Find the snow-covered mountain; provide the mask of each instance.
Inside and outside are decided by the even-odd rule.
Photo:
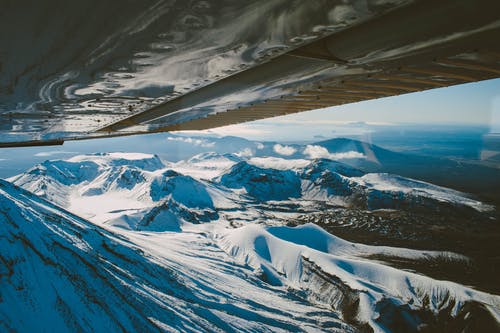
[[[6,330],[32,331],[38,319],[42,329],[54,331],[95,330],[120,331],[256,331],[411,332],[425,329],[438,332],[452,327],[454,331],[500,330],[500,297],[453,282],[439,280],[395,267],[388,262],[426,261],[447,262],[457,266],[468,266],[471,259],[463,255],[445,251],[426,251],[353,243],[330,234],[320,227],[311,223],[293,227],[285,226],[300,216],[339,208],[363,213],[382,210],[478,214],[489,211],[493,208],[459,191],[388,173],[368,173],[353,166],[355,160],[370,159],[365,151],[347,149],[335,152],[311,146],[306,153],[295,146],[254,146],[252,153],[203,153],[181,161],[163,161],[156,154],[118,153],[82,155],[65,160],[46,161],[19,175],[0,182],[0,207],[1,213],[0,258],[7,268],[0,272],[0,325]],[[264,157],[254,152],[267,150],[275,153]]]
[[[371,328],[377,331],[407,328],[409,332],[424,324],[437,328],[452,323],[458,327],[469,327],[477,314],[483,317],[482,327],[493,327],[500,314],[500,298],[449,282],[443,282],[391,268],[363,258],[371,254],[387,253],[403,258],[446,256],[451,260],[463,261],[467,259],[455,254],[367,246],[346,242],[313,225],[296,228],[249,225],[235,229],[227,228],[227,224],[193,225],[183,233],[134,232],[102,229],[2,180],[0,184],[1,217],[0,257],[3,263],[0,311],[2,330],[33,331],[166,331],[266,331],[270,330],[305,331],[315,329],[340,332],[354,332]]]
[[[337,161],[325,158],[307,159],[286,159],[278,157],[258,157],[230,154],[204,153],[179,162],[163,162],[154,154],[105,154],[76,156],[66,161],[47,161],[10,180],[16,184],[97,223],[106,223],[132,229],[151,228],[159,230],[177,230],[184,221],[192,223],[209,221],[224,216],[234,221],[267,220],[276,218],[279,212],[300,213],[319,211],[326,207],[353,207],[361,209],[423,209],[429,212],[471,210],[485,211],[491,208],[462,193],[423,182],[388,174],[367,174],[345,163],[344,158]],[[158,214],[168,216],[169,223],[161,223],[156,227]]]
[[[330,306],[341,311],[344,320],[358,327],[369,328],[378,331],[411,332],[419,330],[426,326],[429,330],[440,331],[447,327],[450,318],[462,318],[477,311],[481,312],[482,304],[491,304],[486,306],[494,317],[498,318],[499,303],[500,297],[473,291],[463,286],[450,282],[433,280],[426,277],[360,259],[367,255],[385,254],[403,258],[413,258],[438,255],[434,253],[382,247],[374,247],[347,242],[331,235],[315,225],[308,224],[294,228],[280,227],[263,228],[254,224],[228,231],[222,238],[221,247],[241,261],[255,268],[264,280],[272,284],[285,283],[305,292],[307,299]],[[434,317],[434,326],[428,321],[424,317]],[[452,253],[451,260],[457,259]],[[352,310],[356,315],[349,315]]]
[[[364,209],[394,209],[408,207],[435,209],[474,209],[480,211],[492,208],[459,192],[427,183],[389,174],[367,174],[344,163],[327,159],[297,160],[288,160],[275,157],[260,158],[213,154],[203,154],[195,156],[188,160],[174,163],[161,161],[156,155],[111,153],[105,154],[76,156],[68,160],[47,161],[9,180],[13,183],[97,223],[105,223],[133,229],[154,228],[159,215],[169,223],[158,223],[158,230],[177,230],[183,222],[196,223],[217,220],[220,214],[226,211],[230,214],[238,207],[246,211],[251,211],[252,204],[274,203],[273,209],[281,205],[287,205],[292,201],[299,206],[305,203],[314,207],[321,205],[356,207]]]
[[[268,331],[310,330],[315,327],[327,330],[353,332],[356,328],[342,322],[338,316],[325,308],[319,308],[304,299],[294,296],[286,289],[267,285],[254,276],[250,269],[237,264],[203,232],[178,234],[174,233],[118,233],[103,229],[4,181],[0,181],[0,259],[2,263],[0,273],[0,330],[4,332],[67,332],[82,331],[86,332],[221,331],[240,331],[245,332]]]
[[[155,155],[141,154],[124,154],[112,153],[110,154],[86,155],[74,157],[66,161],[47,161],[29,170],[26,173],[10,179],[16,184],[34,193],[97,223],[107,223],[133,229],[151,228],[153,221],[157,221],[157,215],[161,213],[164,219],[156,228],[167,230],[178,230],[183,218],[194,213],[194,217],[187,220],[214,218],[216,214],[212,197],[222,196],[220,191],[201,180],[180,174],[169,168]],[[169,216],[165,211],[170,211]]]

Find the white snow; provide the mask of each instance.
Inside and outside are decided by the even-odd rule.
[[[275,331],[280,332],[337,327],[336,332],[352,331],[351,327],[343,322],[328,309],[320,308],[300,298],[291,299],[287,288],[268,286],[254,276],[250,268],[237,265],[233,258],[217,247],[200,225],[198,232],[173,233],[169,232],[128,232],[122,229],[105,230],[70,214],[26,192],[23,192],[0,180],[0,239],[1,257],[8,266],[1,265],[2,283],[2,300],[0,304],[0,330],[30,332],[106,331],[147,332],[153,331],[184,332],[219,331],[264,332]]]
[[[366,174],[338,162],[325,160],[287,159],[276,157],[250,157],[204,153],[176,163],[164,163],[155,155],[136,153],[111,153],[77,156],[65,161],[47,161],[10,181],[47,199],[92,222],[78,218],[45,201],[0,181],[0,220],[5,228],[1,229],[0,243],[28,281],[25,292],[9,283],[0,303],[0,311],[15,319],[28,307],[30,315],[13,326],[30,332],[39,318],[44,329],[54,320],[59,331],[73,330],[66,317],[52,308],[64,308],[55,295],[63,294],[71,319],[79,325],[101,325],[111,331],[116,330],[116,322],[123,322],[124,330],[137,331],[132,320],[140,322],[147,331],[151,326],[168,331],[297,331],[330,330],[340,332],[355,331],[342,318],[342,293],[346,290],[359,296],[358,321],[369,324],[376,332],[385,330],[378,321],[377,305],[383,298],[395,304],[407,304],[413,309],[428,308],[436,313],[450,306],[453,316],[465,302],[476,301],[482,304],[500,321],[500,297],[482,292],[451,282],[437,280],[394,268],[368,258],[374,255],[416,260],[443,257],[465,264],[469,258],[449,252],[425,251],[352,243],[330,234],[316,225],[308,224],[293,228],[280,225],[279,217],[293,218],[298,211],[265,211],[264,205],[295,205],[301,209],[313,209],[319,202],[342,205],[350,190],[395,192],[484,209],[485,205],[459,192],[423,182],[388,174]],[[35,245],[45,257],[61,265],[59,270],[25,248],[26,241]],[[315,270],[337,279],[342,287],[320,283]],[[319,146],[308,146],[310,155],[327,157]],[[68,271],[83,280],[75,284],[65,275]],[[350,152],[328,158],[361,158]],[[89,298],[99,301],[95,311],[86,305]],[[96,269],[87,271],[85,261]],[[9,224],[11,217],[19,229]],[[63,244],[64,251],[52,244]],[[123,304],[123,299],[130,299],[130,303]],[[18,240],[26,237],[25,244]]]
[[[417,195],[432,198],[444,202],[454,203],[469,206],[480,211],[487,211],[493,209],[493,207],[467,197],[467,195],[461,192],[427,183],[422,181],[415,180],[385,173],[371,173],[360,177],[352,178],[352,180],[367,187],[382,191],[391,191]]]
[[[170,164],[170,168],[182,174],[186,174],[199,179],[209,180],[219,176],[233,165],[237,163],[238,160],[236,156],[232,158],[214,153],[205,153],[196,155],[189,159]]]
[[[151,204],[132,198],[126,196],[124,192],[110,192],[103,195],[91,196],[87,196],[83,197],[78,195],[78,191],[73,191],[70,196],[68,210],[80,216],[90,220],[98,224],[103,224],[110,220],[121,216],[128,215],[132,212],[140,210],[151,206]]]
[[[258,270],[263,270],[277,280],[284,280],[283,283],[298,289],[309,288],[319,288],[315,291],[321,294],[321,286],[310,286],[304,275],[304,258],[315,264],[325,272],[339,278],[349,287],[360,292],[361,299],[358,317],[361,321],[366,322],[378,333],[386,330],[375,321],[379,315],[376,310],[376,303],[385,298],[411,305],[412,309],[424,307],[423,299],[427,297],[431,302],[428,306],[436,312],[449,306],[453,307],[454,314],[465,301],[473,299],[483,303],[498,319],[500,315],[500,297],[477,291],[452,282],[439,281],[420,275],[396,269],[364,259],[363,255],[382,253],[403,257],[407,256],[412,257],[440,255],[439,253],[423,252],[385,247],[381,248],[350,243],[330,235],[317,226],[309,224],[294,228],[284,227],[265,227],[258,225],[250,225],[222,232],[218,237],[221,248],[243,263],[248,264]]]

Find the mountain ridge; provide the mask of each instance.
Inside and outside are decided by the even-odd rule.
[[[119,323],[113,320],[110,325],[122,324],[124,330],[138,331],[155,329],[192,331],[231,330],[255,331],[280,329],[293,330],[318,327],[326,331],[416,331],[421,324],[437,330],[448,324],[463,328],[497,328],[500,316],[500,298],[453,282],[440,281],[392,267],[385,262],[372,260],[374,256],[392,257],[396,260],[447,260],[459,265],[468,265],[469,257],[449,252],[414,250],[357,244],[335,237],[316,225],[308,224],[294,228],[284,226],[287,220],[293,220],[300,214],[334,208],[365,210],[427,209],[434,211],[465,211],[471,214],[480,214],[488,207],[460,192],[396,175],[365,172],[345,163],[324,158],[294,160],[275,157],[229,156],[215,169],[221,173],[213,178],[214,170],[208,170],[205,177],[199,176],[211,159],[220,160],[218,153],[199,156],[195,163],[202,163],[191,175],[179,172],[190,169],[184,164],[162,161],[155,155],[112,153],[74,157],[67,161],[49,161],[10,180],[47,198],[92,221],[72,215],[34,195],[2,181],[0,185],[8,199],[2,201],[3,222],[8,224],[13,210],[20,213],[13,218],[18,222],[5,231],[4,242],[17,243],[16,250],[26,242],[43,253],[52,251],[50,244],[59,241],[60,235],[66,235],[64,246],[69,258],[60,262],[66,277],[75,263],[85,256],[71,253],[90,253],[91,266],[97,271],[105,270],[99,281],[112,283],[113,295],[93,292],[92,273],[75,271],[91,299],[139,297],[116,312],[123,316],[137,307],[137,302],[147,304],[146,310],[135,314],[144,317],[138,327],[129,321]],[[73,309],[64,306],[65,311],[53,318],[67,330],[87,326],[74,316],[77,310],[92,318],[92,325],[98,325],[99,318],[88,312],[91,308]],[[33,220],[44,237],[29,233],[19,245],[11,229],[29,230],[23,219]],[[35,262],[43,271],[45,263],[57,262],[12,256],[0,253],[3,262]],[[68,294],[82,302],[80,288],[69,285]],[[24,277],[35,294],[39,292],[29,274]],[[268,297],[279,303],[278,309],[268,309]],[[116,314],[105,302],[99,302],[108,315]],[[54,284],[67,285],[51,270]],[[29,306],[13,297],[7,302]],[[16,286],[9,284],[10,295],[16,295]],[[5,316],[15,318],[16,314],[4,309]],[[81,224],[91,235],[72,226]],[[39,303],[54,301],[40,297]],[[6,328],[16,327],[11,320]],[[484,318],[478,325],[475,318]]]

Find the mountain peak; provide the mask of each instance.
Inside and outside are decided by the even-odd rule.
[[[124,165],[129,166],[135,166],[141,169],[149,171],[154,171],[166,167],[157,154],[130,153],[112,152],[110,153],[100,153],[80,155],[68,159],[67,162],[79,163],[86,162],[92,162],[102,166],[120,166]]]
[[[241,161],[233,166],[228,172],[221,176],[218,180],[224,186],[235,189],[244,188],[248,194],[259,201],[280,200],[286,200],[290,198],[296,198],[300,197],[301,191],[300,179],[296,172],[289,170],[280,170],[264,168],[251,164],[246,161]]]

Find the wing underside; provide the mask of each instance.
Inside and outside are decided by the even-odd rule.
[[[2,30],[10,33],[0,37],[3,46],[0,52],[0,146],[60,144],[64,141],[167,131],[205,129],[315,109],[500,77],[500,2],[490,0],[468,1],[352,1],[254,1],[238,4],[228,1],[178,1],[110,2],[87,1],[79,4],[54,1],[35,2],[29,6],[14,1],[5,5],[0,18]]]

